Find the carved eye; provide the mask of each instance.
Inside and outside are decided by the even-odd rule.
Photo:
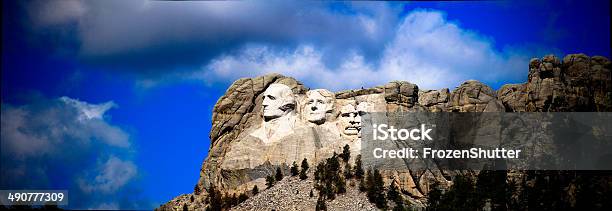
[[[276,98],[274,96],[268,95],[267,97],[271,100],[275,100]]]
[[[344,117],[349,117],[351,113],[342,113],[341,116]]]
[[[311,104],[315,103],[314,102],[314,100],[310,100],[306,103]]]
[[[360,116],[363,116],[367,113],[363,111],[360,111],[356,113]]]
[[[320,104],[321,104],[325,103],[321,100],[318,100],[316,101]]]

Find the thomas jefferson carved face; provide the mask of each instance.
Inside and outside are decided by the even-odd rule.
[[[267,121],[281,117],[285,115],[294,110],[295,106],[295,98],[292,91],[288,86],[281,84],[272,84],[263,92],[263,112],[264,120]]]
[[[360,136],[361,126],[361,119],[362,115],[364,115],[367,110],[367,103],[363,102],[355,106],[352,104],[348,104],[343,106],[340,111],[340,124],[342,128],[345,135],[352,136]]]
[[[333,93],[323,89],[317,89],[306,92],[307,100],[305,108],[306,115],[308,121],[317,124],[323,124],[326,120],[326,113],[332,112],[333,105],[332,101],[334,96],[333,97]]]

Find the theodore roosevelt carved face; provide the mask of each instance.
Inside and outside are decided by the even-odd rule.
[[[308,121],[317,124],[323,124],[326,120],[326,114],[331,112],[333,108],[333,104],[334,94],[328,90],[322,89],[314,89],[316,90],[311,90],[306,93],[307,97],[306,105],[304,111],[306,115]]]
[[[281,84],[272,84],[263,92],[263,112],[264,120],[267,121],[281,117],[286,115],[290,112],[294,110],[295,106],[295,98],[292,91],[288,86]]]
[[[351,136],[355,136],[359,137],[361,135],[360,130],[361,132],[361,119],[362,115],[364,115],[367,110],[367,102],[362,102],[355,106],[352,104],[347,104],[342,107],[340,111],[340,124],[342,131],[345,135]]]

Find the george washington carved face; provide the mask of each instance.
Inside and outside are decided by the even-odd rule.
[[[311,90],[306,93],[307,97],[306,105],[304,111],[306,115],[308,121],[317,124],[323,124],[326,120],[326,114],[331,112],[333,108],[333,100],[334,96],[332,92],[324,89],[314,89],[316,90]]]
[[[272,84],[263,92],[263,112],[264,120],[267,121],[281,117],[286,115],[290,112],[294,110],[296,102],[292,90],[288,86],[281,84]]]

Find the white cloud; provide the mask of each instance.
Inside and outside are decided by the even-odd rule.
[[[76,21],[84,15],[87,11],[87,7],[81,1],[75,0],[47,1],[43,0],[39,0],[37,1],[33,1],[28,5],[28,9],[29,15],[33,18],[33,22],[38,26],[52,26],[64,24],[68,24]]]
[[[137,0],[129,1],[112,0],[98,1],[68,1],[26,1],[22,3],[28,15],[23,17],[27,29],[33,40],[43,40],[54,39],[47,42],[53,46],[46,46],[62,54],[75,55],[79,62],[94,67],[109,71],[136,73],[139,88],[147,88],[182,79],[179,75],[190,74],[200,66],[225,53],[236,50],[249,43],[265,43],[272,46],[296,46],[302,43],[315,44],[326,47],[325,59],[329,61],[344,56],[345,49],[358,49],[364,52],[366,57],[376,57],[389,39],[396,24],[398,15],[401,11],[401,4],[391,4],[379,2],[338,3],[324,2],[303,2],[271,1],[264,4],[252,1],[187,1],[181,2]]]
[[[104,113],[117,105],[112,101],[100,104],[91,104],[74,99],[65,96],[60,98],[60,100],[67,104],[75,107],[80,113],[79,119],[81,120],[102,119]]]
[[[2,153],[9,153],[17,158],[25,158],[34,156],[55,155],[63,152],[62,147],[68,145],[80,145],[87,146],[100,143],[123,148],[130,146],[129,135],[121,129],[108,123],[103,117],[104,113],[114,106],[113,101],[100,104],[93,104],[66,97],[44,103],[15,107],[3,104],[1,121],[2,135]]]
[[[135,165],[130,161],[125,161],[113,156],[112,156],[105,162],[98,165],[97,169],[91,172],[87,172],[85,177],[79,178],[78,183],[81,190],[87,193],[97,192],[112,193],[123,187],[126,183],[136,175],[137,169]]]
[[[67,97],[55,99],[35,98],[30,103],[18,106],[2,103],[1,108],[1,175],[0,186],[14,189],[53,188],[68,189],[78,201],[71,202],[69,207],[77,209],[91,208],[97,204],[111,202],[115,200],[114,194],[127,187],[138,173],[136,166],[130,159],[132,153],[129,134],[119,127],[114,125],[105,118],[108,110],[116,106],[112,101],[98,104],[91,103]],[[96,162],[94,158],[107,159]]]
[[[496,51],[492,40],[469,30],[463,29],[457,24],[446,20],[444,12],[427,10],[415,10],[407,15],[398,25],[392,40],[387,43],[381,57],[376,61],[366,61],[361,53],[354,52],[347,54],[337,66],[333,67],[323,62],[327,52],[312,45],[303,44],[292,51],[285,49],[276,49],[262,45],[248,45],[236,53],[218,57],[203,67],[196,77],[209,82],[216,80],[232,80],[242,77],[251,77],[267,73],[275,72],[294,77],[315,88],[323,87],[338,90],[380,85],[393,80],[406,80],[428,89],[449,87],[453,87],[466,80],[475,79],[488,82],[499,80],[515,81],[526,75],[528,58],[512,51]],[[363,19],[365,25],[373,24],[370,19]]]

